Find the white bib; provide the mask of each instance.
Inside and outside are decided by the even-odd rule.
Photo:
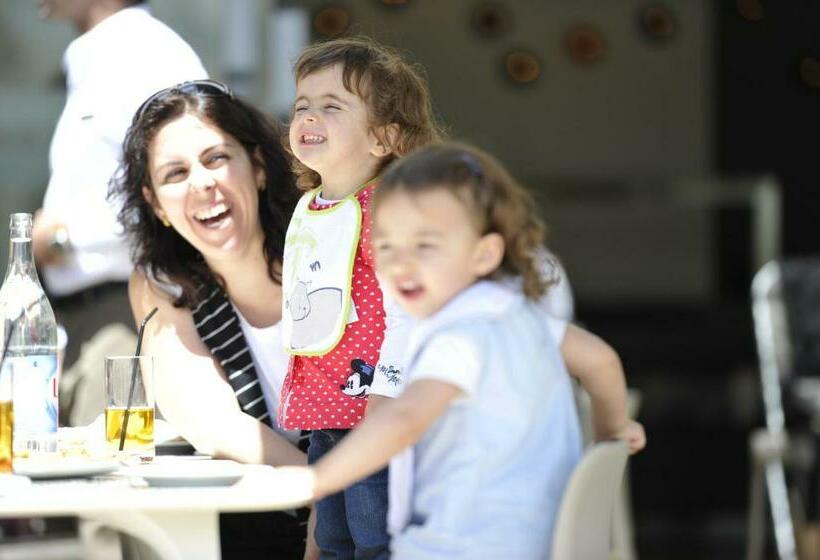
[[[318,188],[302,196],[297,205],[287,231],[283,260],[283,294],[282,331],[285,350],[291,354],[310,356],[326,354],[336,346],[343,335],[347,323],[357,320],[351,297],[352,272],[361,229],[362,211],[354,192],[328,209],[312,210],[308,208],[319,192]]]

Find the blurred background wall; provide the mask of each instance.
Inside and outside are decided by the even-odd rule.
[[[289,55],[306,41],[343,32],[362,32],[399,47],[426,68],[438,113],[454,137],[475,142],[501,157],[523,181],[545,194],[552,185],[558,198],[545,202],[545,216],[553,225],[553,243],[570,269],[583,268],[575,283],[578,292],[597,299],[670,297],[699,298],[710,295],[709,226],[700,210],[670,212],[671,208],[656,206],[648,213],[639,209],[647,187],[650,196],[671,180],[701,180],[711,176],[715,167],[714,13],[708,0],[679,2],[668,10],[670,30],[653,36],[642,19],[642,1],[602,3],[591,0],[539,2],[455,2],[414,1],[402,3],[365,0],[332,3],[243,0],[232,2],[179,0],[153,2],[154,12],[184,36],[199,53],[209,71],[273,112],[284,115],[290,95]],[[74,33],[66,23],[37,21],[33,0],[7,0],[0,8],[0,45],[8,55],[0,63],[0,195],[5,207],[23,209],[36,207],[47,179],[47,144],[65,94],[60,63],[63,49]],[[595,200],[578,201],[579,196],[617,193],[631,188],[626,207],[609,211],[601,208],[591,221],[577,206],[595,206]],[[538,76],[530,82],[515,83],[509,72],[532,73]],[[659,266],[642,266],[646,258],[654,259]],[[643,246],[647,238],[656,240],[654,246]],[[646,236],[657,229],[666,233]]]
[[[818,251],[818,172],[808,139],[816,136],[820,80],[819,7],[813,3],[754,0],[542,0],[305,0],[154,0],[153,11],[192,44],[213,76],[225,80],[277,117],[286,117],[293,89],[288,68],[301,44],[346,33],[366,33],[398,48],[426,68],[437,113],[453,137],[474,142],[500,157],[537,194],[551,233],[550,244],[564,263],[575,291],[579,320],[612,342],[621,353],[632,385],[643,393],[641,416],[649,432],[649,448],[631,463],[638,547],[642,558],[736,557],[742,553],[747,474],[745,433],[760,422],[759,395],[747,295],[751,275],[767,258]],[[48,142],[65,96],[59,59],[74,33],[66,24],[38,22],[34,0],[4,0],[0,5],[0,199],[0,215],[38,208],[47,179]],[[5,260],[6,226],[0,226],[0,256]]]

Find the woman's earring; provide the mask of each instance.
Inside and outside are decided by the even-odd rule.
[[[170,222],[163,216],[160,219],[162,223],[166,228],[171,226]]]

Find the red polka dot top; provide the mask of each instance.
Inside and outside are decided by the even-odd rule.
[[[372,250],[370,203],[375,183],[360,190],[356,195],[362,210],[361,233],[354,260],[351,294],[359,320],[348,324],[342,337],[334,349],[322,356],[292,356],[282,390],[279,411],[279,424],[286,429],[346,429],[354,427],[363,417],[367,402],[366,395],[378,360],[385,330],[385,316],[382,293],[376,278]],[[313,200],[310,210],[321,210],[331,207],[334,203],[318,203]]]

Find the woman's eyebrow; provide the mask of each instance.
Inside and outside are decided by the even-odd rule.
[[[215,150],[230,148],[231,149],[236,148],[236,144],[230,141],[226,141],[224,142],[220,142],[212,145],[202,150],[201,155],[207,154]]]

